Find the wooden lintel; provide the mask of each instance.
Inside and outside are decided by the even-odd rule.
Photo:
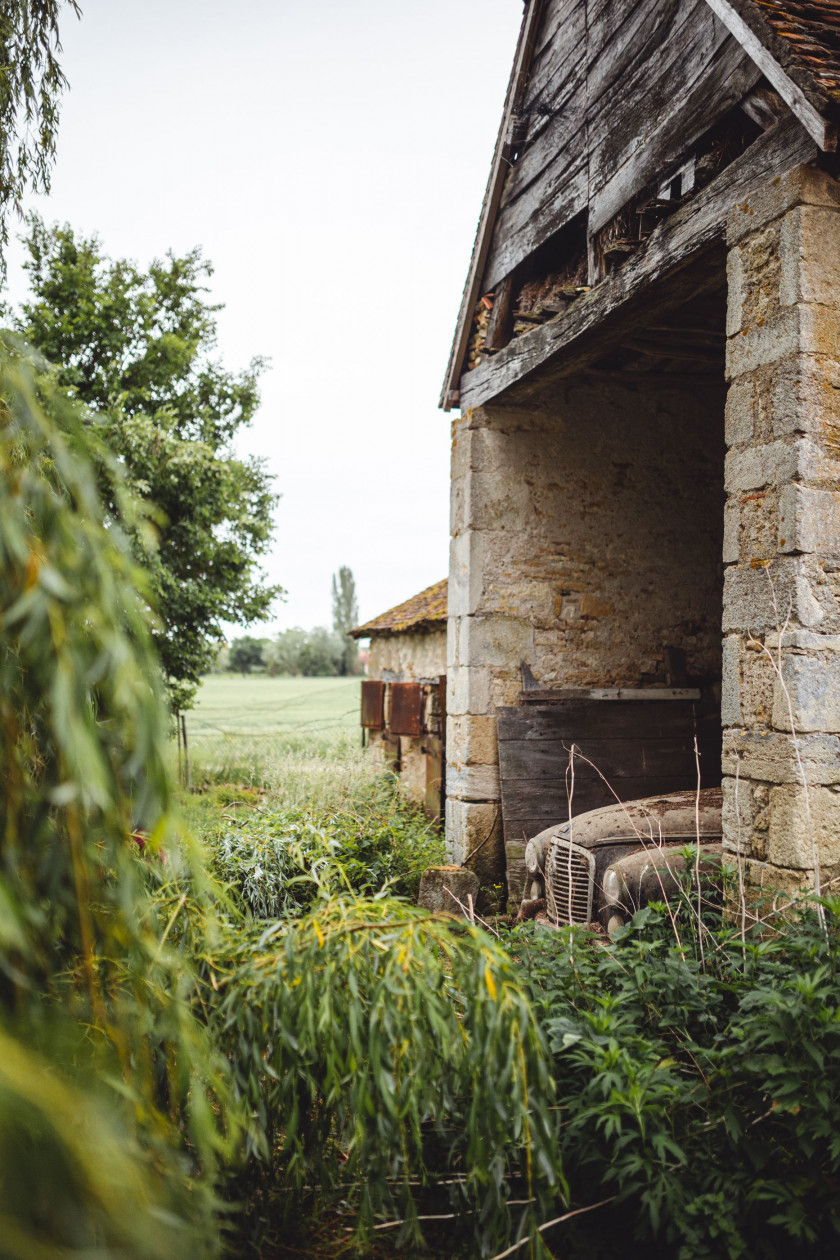
[[[747,10],[729,0],[706,0],[713,11],[732,33],[772,86],[780,95],[821,150],[832,153],[837,147],[837,128],[808,97],[769,49],[777,42],[773,31],[751,8],[749,24],[746,18]],[[756,28],[760,25],[760,35]]]
[[[816,144],[794,117],[788,117],[755,141],[751,147],[671,217],[661,223],[637,253],[555,319],[515,339],[506,348],[461,377],[460,402],[461,410],[490,401],[537,371],[549,359],[561,356],[579,364],[581,349],[605,320],[642,296],[651,285],[682,269],[699,252],[724,239],[727,219],[735,204],[757,192],[771,176],[813,159],[818,155]]]

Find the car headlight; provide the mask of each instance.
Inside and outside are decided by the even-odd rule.
[[[541,872],[538,847],[535,845],[533,840],[529,840],[526,845],[525,852],[525,864],[527,872],[532,876],[538,876]]]
[[[609,867],[604,875],[602,884],[605,900],[609,903],[616,903],[621,901],[623,890],[622,882],[617,871]]]

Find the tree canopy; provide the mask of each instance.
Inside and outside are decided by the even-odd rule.
[[[97,238],[79,236],[68,226],[48,226],[32,215],[25,240],[31,296],[15,318],[15,330],[45,355],[57,387],[77,397],[123,465],[129,485],[150,507],[158,542],[150,548],[146,531],[133,531],[138,557],[151,573],[155,604],[161,623],[155,635],[173,707],[186,707],[223,640],[222,622],[249,624],[266,616],[281,588],[266,584],[258,563],[270,546],[275,495],[262,460],[235,455],[234,440],[250,422],[259,404],[258,382],[266,361],[255,357],[243,372],[230,372],[214,356],[217,310],[206,295],[212,267],[197,248],[181,258],[170,253],[144,271],[130,261],[107,259]],[[106,480],[101,493],[110,502]]]
[[[60,48],[58,21],[60,9],[68,7],[78,17],[82,12],[75,0],[4,0],[0,12],[0,270],[4,268],[9,209],[20,209],[20,200],[27,186],[39,191],[48,191],[51,166],[55,152],[60,97],[67,83],[57,59]]]

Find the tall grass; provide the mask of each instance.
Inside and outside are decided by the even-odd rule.
[[[316,808],[333,807],[368,794],[382,776],[382,767],[371,760],[362,748],[359,733],[348,734],[344,729],[322,732],[223,734],[203,736],[190,743],[191,777],[193,787],[233,783],[265,792],[271,804],[279,808],[311,807]]]

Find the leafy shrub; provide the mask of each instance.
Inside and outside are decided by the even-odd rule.
[[[826,903],[826,931],[813,911],[805,911],[772,936],[742,939],[723,925],[706,933],[702,957],[684,905],[678,915],[679,944],[666,912],[648,906],[608,945],[573,929],[558,934],[534,928],[517,929],[510,941],[554,1056],[559,1105],[563,1113],[560,1153],[570,1177],[572,1201],[580,1206],[615,1196],[612,1205],[575,1220],[563,1253],[590,1258],[613,1253],[620,1233],[624,1255],[652,1255],[691,1260],[715,1257],[818,1255],[840,1240],[840,901]]]
[[[383,1212],[402,1223],[397,1245],[423,1245],[416,1199],[431,1192],[437,1213],[448,1203],[457,1216],[451,1233],[473,1239],[470,1255],[488,1256],[512,1239],[532,1235],[548,1206],[564,1195],[551,1102],[553,1089],[543,1040],[509,957],[485,933],[384,898],[372,902],[347,896],[320,903],[308,917],[269,925],[260,935],[248,934],[222,968],[221,1002],[214,1016],[253,1121],[251,1142],[264,1163],[253,1166],[237,1190],[253,1204],[262,1195],[277,1226],[299,1211],[304,1191],[317,1187],[356,1211],[362,1235]]]
[[[385,891],[415,899],[422,870],[443,858],[443,843],[438,828],[384,784],[376,792],[347,808],[261,810],[250,815],[240,826],[224,828],[213,848],[213,869],[218,878],[229,886],[245,911],[257,919],[279,918],[305,911],[317,896],[349,891],[369,896]]]

